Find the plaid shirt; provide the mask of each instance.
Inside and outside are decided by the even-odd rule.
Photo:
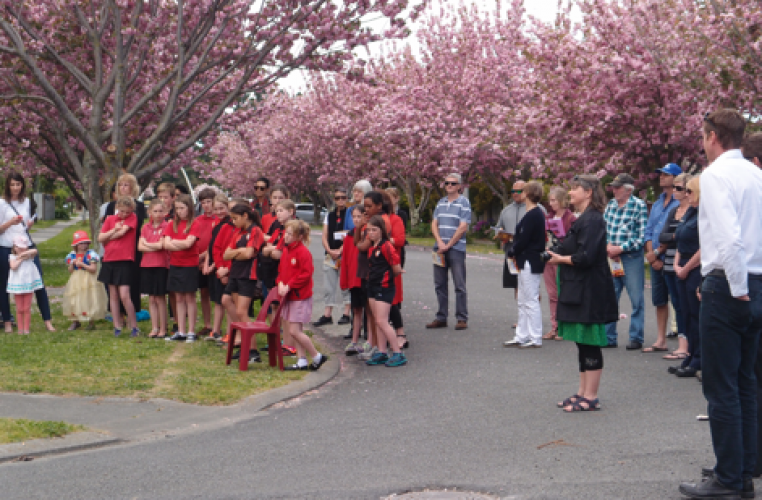
[[[609,244],[622,247],[623,252],[639,251],[645,244],[645,230],[648,218],[647,209],[645,202],[631,195],[623,207],[619,207],[618,203],[614,198],[609,202],[604,213],[604,218],[606,223],[607,239]]]

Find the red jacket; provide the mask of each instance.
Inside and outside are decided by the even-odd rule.
[[[406,241],[406,234],[403,220],[395,214],[390,215],[391,228],[392,227],[390,236],[394,241],[394,246],[400,257]],[[395,295],[392,304],[396,305],[401,303],[403,299],[403,289],[402,274],[400,274],[395,277]]]
[[[361,280],[357,277],[358,257],[359,252],[354,242],[353,232],[350,232],[344,239],[340,272],[340,288],[343,290],[354,288],[359,288],[361,285]]]
[[[296,241],[286,246],[282,255],[279,266],[279,273],[276,283],[282,283],[290,287],[290,291],[287,296],[287,299],[296,301],[305,300],[313,296],[313,275],[314,269],[313,258],[308,248],[300,241]]]

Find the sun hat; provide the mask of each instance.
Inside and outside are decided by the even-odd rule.
[[[74,247],[81,243],[92,243],[86,231],[76,231],[73,236],[73,241],[71,246]]]
[[[29,241],[27,237],[22,235],[20,235],[13,238],[13,246],[17,247],[24,250],[28,249],[29,245]]]

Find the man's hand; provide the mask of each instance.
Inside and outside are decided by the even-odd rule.
[[[651,265],[652,269],[656,270],[657,271],[661,271],[664,265],[663,261],[656,259]]]
[[[439,240],[437,242],[437,253],[439,254],[443,254],[447,252],[449,250],[450,246],[446,244],[443,241]]]
[[[750,301],[749,294],[738,297],[734,297],[738,300],[743,301]]]
[[[611,245],[607,245],[607,250],[608,256],[613,259],[617,257],[623,253],[622,247],[620,246]]]
[[[645,256],[647,261],[649,264],[653,264],[657,259],[657,255],[653,252],[647,252]]]
[[[673,267],[678,278],[682,280],[685,280],[689,274],[685,267],[681,266],[679,266],[676,262]]]

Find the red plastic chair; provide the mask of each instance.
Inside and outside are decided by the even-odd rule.
[[[235,342],[236,332],[240,332],[241,336],[239,371],[247,371],[252,341],[256,334],[266,334],[269,347],[269,358],[270,366],[276,366],[276,362],[281,371],[284,370],[280,331],[281,310],[286,302],[285,297],[279,296],[277,287],[274,287],[269,293],[255,321],[251,322],[231,322],[228,332],[229,337],[226,364],[230,365]],[[267,313],[272,303],[278,301],[279,305],[274,309],[271,324],[266,324]]]

